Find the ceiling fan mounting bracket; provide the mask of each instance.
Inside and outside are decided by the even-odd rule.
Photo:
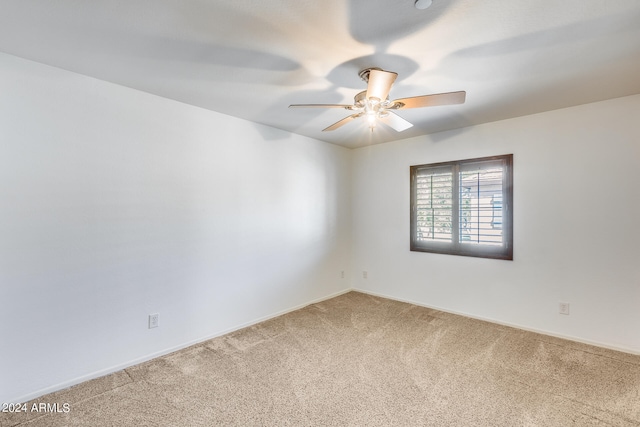
[[[371,67],[363,69],[358,73],[358,74],[361,79],[367,83],[368,83],[369,79],[370,72],[373,70],[383,71],[381,68],[377,67]]]

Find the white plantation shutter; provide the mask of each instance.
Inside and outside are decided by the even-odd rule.
[[[493,225],[494,217],[502,218],[502,202],[497,205],[493,201],[497,199],[502,200],[503,186],[503,168],[500,164],[490,163],[464,165],[459,173],[460,220],[460,242],[471,244],[502,245],[503,241],[502,229]],[[494,212],[497,208],[499,213]]]
[[[506,259],[512,259],[511,203],[512,195],[512,155],[417,166],[411,166],[411,250]]]
[[[452,169],[448,168],[444,170],[425,171],[425,173],[418,175],[416,183],[417,189],[416,199],[417,217],[417,240],[451,241],[452,237],[453,181]]]

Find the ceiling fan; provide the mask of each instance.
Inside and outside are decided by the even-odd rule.
[[[360,70],[359,75],[367,84],[367,89],[354,96],[354,105],[334,104],[292,104],[288,108],[342,108],[356,112],[327,127],[322,131],[332,131],[339,128],[357,118],[365,117],[372,132],[378,120],[399,132],[403,131],[413,126],[411,123],[394,113],[395,110],[454,104],[461,104],[465,102],[466,92],[462,91],[444,93],[389,100],[388,96],[392,86],[397,77],[397,73],[383,70],[376,67]]]

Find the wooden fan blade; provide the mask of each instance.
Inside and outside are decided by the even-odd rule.
[[[388,115],[379,119],[383,123],[389,126],[399,133],[413,126],[411,123],[399,116],[391,112],[387,111]]]
[[[341,127],[351,121],[363,115],[363,113],[358,113],[346,117],[342,119],[328,127],[322,130],[324,131],[332,131]]]
[[[405,109],[444,105],[461,104],[465,102],[466,95],[466,91],[459,91],[457,92],[453,92],[436,94],[413,97],[399,99],[392,101],[391,106],[386,109]]]
[[[367,99],[375,98],[380,101],[386,101],[392,86],[397,77],[397,73],[386,71],[373,69],[369,72],[367,92],[366,95]]]
[[[288,106],[290,107],[288,108],[337,108],[352,109],[353,105],[331,104],[292,104]]]

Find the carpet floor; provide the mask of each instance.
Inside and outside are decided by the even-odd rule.
[[[640,356],[599,348],[355,292],[351,292],[305,308],[74,387],[50,394],[28,403],[69,403],[68,412],[44,413],[0,414],[0,426],[303,426],[640,426]]]

